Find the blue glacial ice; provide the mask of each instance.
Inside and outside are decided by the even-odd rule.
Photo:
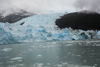
[[[61,18],[59,17],[65,14],[63,13],[56,13],[54,14],[46,14],[36,15],[26,18],[23,19],[17,22],[12,24],[6,23],[0,23],[0,44],[10,44],[24,42],[33,42],[48,41],[56,41],[71,40],[78,40],[89,39],[93,38],[91,39],[100,39],[100,31],[94,31],[90,30],[92,31],[75,30],[74,30],[70,28],[66,28],[61,30],[58,28],[57,27],[55,24],[55,20],[59,18]],[[19,25],[22,23],[24,22],[24,24],[23,25]],[[91,35],[89,34],[92,33]]]

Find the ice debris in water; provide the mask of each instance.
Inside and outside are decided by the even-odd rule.
[[[24,57],[14,57],[16,58],[11,58],[11,60],[19,60],[23,58]]]
[[[13,49],[11,48],[5,48],[0,51],[6,51],[4,52],[10,51]]]
[[[59,18],[61,18],[59,17],[65,14],[63,13],[56,13],[54,14],[48,14],[36,15],[26,18],[23,19],[17,22],[12,24],[6,23],[0,23],[0,44],[10,44],[22,42],[31,42],[46,41],[56,41],[71,40],[75,40],[90,39],[100,39],[100,31],[91,31],[93,30],[89,31],[77,30],[73,30],[70,28],[66,28],[61,30],[57,28],[57,26],[55,24],[55,20]],[[22,24],[23,23],[25,24]]]

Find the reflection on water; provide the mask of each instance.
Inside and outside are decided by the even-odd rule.
[[[82,42],[80,41],[81,42],[65,41],[61,42],[63,41],[59,42],[49,42],[33,43],[27,43],[12,45],[0,45],[0,67],[100,67],[100,42],[96,42],[90,41],[92,42],[86,41],[88,42],[84,41]]]

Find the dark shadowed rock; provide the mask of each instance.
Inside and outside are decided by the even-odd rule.
[[[26,22],[23,22],[19,25],[22,25]]]
[[[25,11],[22,11],[18,13],[13,13],[8,15],[4,17],[4,15],[3,17],[1,13],[0,16],[0,22],[6,23],[4,22],[12,23],[16,22],[22,19],[30,16],[34,15],[36,14],[32,14]]]
[[[63,16],[59,19],[57,19],[55,23],[56,23],[57,26],[61,29],[68,27],[70,27],[74,29],[78,29],[87,30],[100,30],[100,14],[95,12],[73,12],[75,13],[70,13]]]

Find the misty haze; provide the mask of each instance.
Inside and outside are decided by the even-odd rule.
[[[0,0],[0,67],[100,67],[100,0]]]

